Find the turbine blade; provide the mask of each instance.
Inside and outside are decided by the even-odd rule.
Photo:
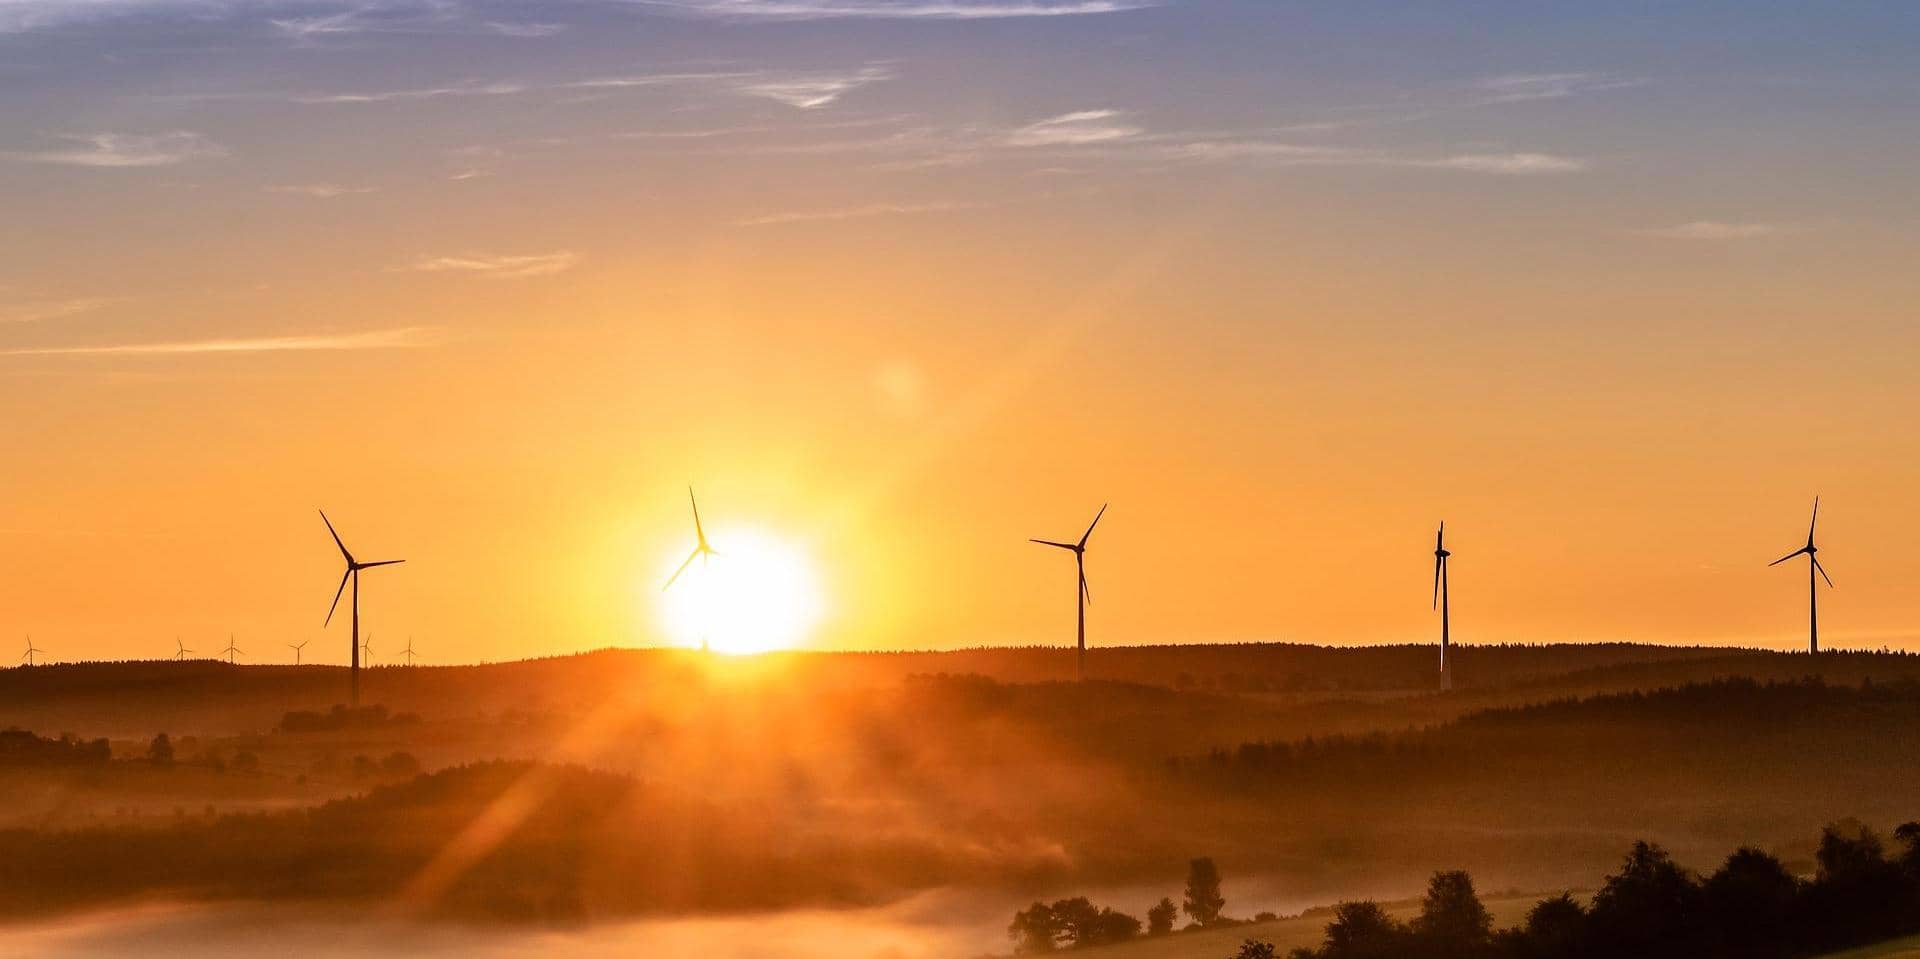
[[[1807,543],[1810,548],[1814,543],[1814,536],[1818,513],[1819,505],[1819,497],[1816,496],[1813,507],[1812,514],[1810,521]]]
[[[1810,550],[1804,548],[1797,550],[1770,563],[1768,567],[1776,566],[1802,554],[1807,554]]]
[[[1833,583],[1822,565],[1818,560],[1816,556],[1812,560],[1814,568],[1826,582],[1829,587],[1833,589]]]
[[[359,568],[363,569],[381,566],[398,564],[406,562],[405,560],[391,560],[389,561],[381,561],[357,564]]]
[[[1436,537],[1436,551],[1443,549],[1444,531],[1444,521],[1441,521]]]
[[[696,526],[697,540],[701,547],[705,547],[707,543],[693,488],[689,486],[689,497]]]
[[[1080,583],[1080,587],[1083,601],[1089,604],[1091,603],[1090,591],[1087,580],[1082,570],[1079,577]]]
[[[350,565],[354,562],[353,556],[348,550],[326,516],[322,509],[320,514],[337,546]]]
[[[1067,543],[1038,539],[1030,539],[1030,542],[1076,551],[1080,548],[1075,545]]]
[[[330,620],[335,611],[349,579],[353,574],[353,568],[350,566],[340,582],[323,626],[330,625]]]
[[[1101,508],[1094,519],[1078,542],[1079,548],[1084,548],[1093,531],[1100,521],[1109,504],[1104,504]]]
[[[1438,606],[1439,590],[1441,573],[1445,558],[1440,556],[1436,556],[1433,585],[1433,605],[1436,610]]]
[[[702,551],[696,548],[676,571],[672,575],[662,588],[663,592],[667,591],[687,569],[695,559],[702,555]]]

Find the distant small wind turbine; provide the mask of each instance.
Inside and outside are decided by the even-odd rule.
[[[1072,551],[1075,555],[1078,583],[1077,592],[1077,656],[1076,663],[1078,679],[1085,680],[1085,607],[1091,600],[1084,568],[1084,558],[1089,538],[1106,510],[1108,504],[1104,504],[1081,538],[1075,544],[1032,538],[1031,542]]]
[[[696,529],[697,543],[687,558],[665,583],[662,588],[663,592],[670,589],[696,558],[700,559],[704,566],[710,557],[718,555],[710,546],[704,533],[693,489],[689,486],[689,498]]]
[[[413,666],[413,661],[417,654],[415,652],[412,647],[413,639],[409,635],[406,647],[401,651],[400,655],[404,657],[404,664],[409,667]]]
[[[295,652],[295,666],[300,665],[302,652],[310,640],[306,640],[296,644],[291,643],[285,644]]]
[[[30,667],[36,665],[35,655],[44,652],[34,646],[29,634],[26,640],[26,645],[25,652],[22,658],[25,664]]]
[[[351,653],[350,669],[351,685],[351,705],[359,706],[359,676],[362,645],[359,638],[359,617],[358,594],[359,574],[362,570],[386,565],[401,564],[404,560],[358,562],[345,546],[323,511],[320,512],[329,532],[348,564],[324,623],[328,625],[342,595],[350,578],[353,583]]]
[[[1803,554],[1809,558],[1810,636],[1810,653],[1817,654],[1819,650],[1818,641],[1817,588],[1815,574],[1826,581],[1829,588],[1834,588],[1831,579],[1817,557],[1818,548],[1815,544],[1815,534],[1819,505],[1819,496],[1815,497],[1806,543],[1803,547],[1769,564],[1774,567]]]
[[[361,657],[367,666],[371,667],[373,659],[373,654],[371,644],[372,637],[369,633],[360,648]]]
[[[175,661],[184,661],[193,651],[185,647],[182,640],[176,636],[176,644],[177,648],[175,657]]]
[[[244,655],[244,651],[237,647],[234,636],[230,634],[229,646],[220,652],[227,656],[229,664],[234,664],[236,655]]]
[[[1448,657],[1450,643],[1449,626],[1447,562],[1451,554],[1444,546],[1444,521],[1441,521],[1436,538],[1435,561],[1434,604],[1442,612],[1442,629],[1440,649],[1440,683],[1442,691],[1451,690],[1452,678]]]

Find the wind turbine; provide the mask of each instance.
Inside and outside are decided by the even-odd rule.
[[[239,649],[235,643],[235,637],[230,633],[229,646],[221,652],[227,656],[229,664],[235,663],[235,655],[244,655],[244,650]]]
[[[371,667],[373,658],[371,643],[371,636],[370,632],[360,647],[361,656],[367,666]]]
[[[350,669],[351,683],[351,706],[359,706],[359,680],[361,645],[359,638],[359,621],[358,588],[360,570],[401,563],[405,560],[366,562],[357,561],[341,540],[324,513],[320,511],[324,522],[347,564],[345,571],[324,624],[329,623],[349,580],[353,581],[351,653]]]
[[[1085,680],[1085,607],[1090,601],[1090,594],[1084,570],[1084,558],[1089,538],[1106,510],[1108,504],[1103,504],[1093,521],[1075,544],[1031,538],[1031,542],[1068,550],[1074,553],[1078,578],[1077,601],[1077,652],[1076,665],[1078,679]]]
[[[310,640],[306,640],[296,644],[291,643],[285,644],[295,652],[295,666],[300,665],[302,652]]]
[[[176,644],[177,648],[176,652],[175,661],[184,661],[193,651],[185,647],[182,640],[176,636]]]
[[[1803,547],[1773,562],[1769,566],[1776,566],[1803,554],[1809,558],[1810,631],[1810,653],[1817,654],[1819,650],[1818,643],[1817,589],[1815,574],[1826,581],[1829,588],[1834,588],[1831,579],[1817,557],[1818,548],[1815,544],[1815,527],[1817,523],[1819,499],[1816,495],[1806,542]]]
[[[709,558],[718,554],[711,548],[704,533],[693,489],[689,486],[689,498],[696,529],[697,542],[689,556],[662,587],[663,592],[672,587],[696,558],[702,560],[703,568]]]
[[[1444,521],[1441,521],[1436,538],[1434,592],[1434,604],[1442,612],[1442,629],[1440,649],[1440,684],[1443,692],[1452,688],[1452,679],[1448,657],[1450,643],[1448,597],[1447,560],[1451,553],[1444,548]]]
[[[413,639],[409,635],[406,647],[401,651],[400,655],[404,657],[404,662],[406,666],[411,667],[416,654],[412,646]]]
[[[26,665],[30,667],[35,665],[34,658],[35,654],[44,652],[33,645],[30,635],[27,635],[25,652],[22,658]]]

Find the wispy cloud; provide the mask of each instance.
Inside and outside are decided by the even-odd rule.
[[[342,334],[319,334],[255,338],[238,338],[57,347],[47,347],[0,350],[0,356],[102,355],[107,356],[165,356],[286,352],[310,352],[416,348],[442,343],[441,328],[416,326]]]
[[[1428,160],[1409,160],[1410,165],[1492,174],[1525,176],[1579,172],[1588,168],[1587,160],[1545,153],[1517,152],[1513,153],[1494,153],[1462,154]]]
[[[0,307],[0,324],[33,323],[62,318],[95,311],[121,301],[114,297],[79,297],[70,299],[32,302]]]
[[[300,195],[323,199],[329,199],[346,195],[371,193],[376,191],[371,187],[358,187],[327,183],[277,185],[265,187],[268,192]]]
[[[566,25],[559,23],[531,22],[511,22],[489,21],[483,24],[484,28],[490,32],[503,36],[521,38],[536,38],[553,36],[566,30]]]
[[[763,226],[818,221],[828,221],[890,216],[919,215],[967,209],[977,205],[946,201],[916,203],[875,204],[857,207],[829,210],[788,212],[744,219],[735,222],[740,226]]]
[[[1473,85],[1486,96],[1481,102],[1502,103],[1564,98],[1589,93],[1641,85],[1645,81],[1602,74],[1579,72],[1511,74],[1484,78]]]
[[[550,253],[506,256],[486,255],[448,256],[423,258],[410,265],[407,269],[423,272],[451,272],[502,278],[521,278],[556,274],[572,268],[578,261],[578,255],[572,251],[563,250]]]
[[[153,135],[105,133],[64,136],[60,138],[67,146],[61,148],[6,154],[16,159],[39,163],[100,168],[130,168],[172,165],[196,159],[226,156],[227,149],[197,133],[186,131],[170,131]]]
[[[1007,144],[1021,147],[1088,145],[1126,139],[1137,136],[1143,132],[1142,128],[1125,122],[1119,110],[1099,109],[1068,113],[1038,121],[1013,131],[1007,137]]]
[[[867,18],[880,19],[1000,19],[1108,14],[1160,5],[1154,0],[635,0],[651,6],[681,11],[690,15],[721,18],[794,20]]]
[[[515,95],[525,92],[529,87],[517,83],[496,82],[453,85],[436,87],[400,89],[370,92],[298,95],[287,98],[294,102],[310,104],[352,104],[462,97]]]
[[[887,78],[892,74],[885,67],[871,66],[850,73],[801,75],[738,81],[733,88],[741,94],[769,99],[800,109],[815,109],[829,105],[852,90]]]
[[[1563,174],[1583,171],[1590,165],[1583,159],[1552,154],[1531,152],[1461,154],[1433,157],[1383,150],[1300,144],[1263,140],[1223,140],[1182,143],[1165,148],[1169,154],[1178,158],[1208,161],[1248,160],[1287,165],[1314,166],[1373,166],[1441,169],[1484,174],[1516,176]]]
[[[1702,220],[1638,231],[1646,235],[1672,239],[1691,240],[1736,240],[1757,238],[1776,235],[1782,231],[1778,225],[1758,222],[1727,222]]]

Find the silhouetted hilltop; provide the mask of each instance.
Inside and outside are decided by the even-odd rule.
[[[943,652],[789,652],[740,661],[682,650],[612,650],[499,664],[372,668],[364,672],[364,701],[433,719],[519,712],[567,711],[611,699],[670,698],[717,672],[781,676],[784,683],[819,692],[897,682],[912,674],[976,674],[1009,683],[1059,682],[1075,675],[1071,648],[975,648]],[[267,731],[291,710],[323,712],[346,698],[345,667],[241,665],[200,660],[63,664],[0,670],[0,723],[118,738],[146,736],[159,729],[194,732]],[[1389,696],[1432,691],[1437,685],[1435,650],[1429,645],[1340,648],[1287,644],[1103,647],[1088,654],[1092,678],[1200,692],[1274,697]],[[1457,675],[1463,693],[1499,691],[1588,671],[1628,669],[1652,676],[1665,666],[1693,663],[1701,670],[1761,668],[1770,660],[1792,661],[1788,656],[1708,648],[1599,644],[1583,645],[1456,647]]]

